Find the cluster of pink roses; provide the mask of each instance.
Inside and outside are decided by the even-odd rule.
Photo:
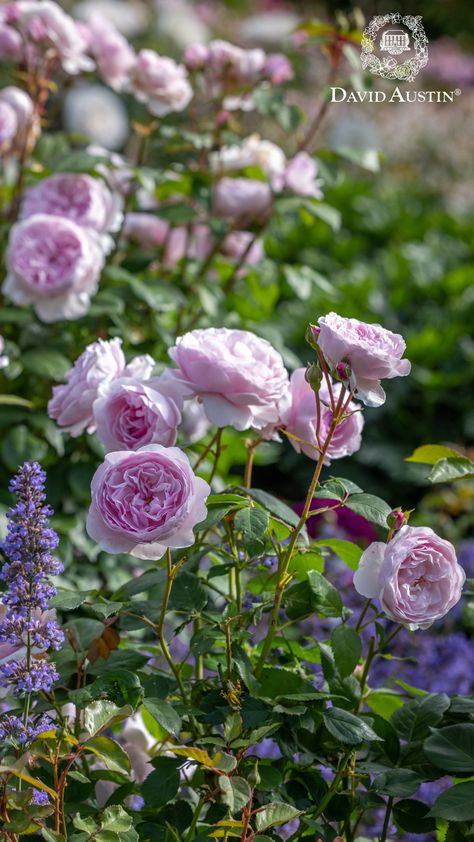
[[[37,185],[26,190],[20,209],[20,221],[13,226],[10,232],[7,254],[7,274],[3,287],[4,293],[17,304],[33,304],[38,316],[48,323],[60,319],[75,319],[87,313],[91,296],[95,293],[107,253],[113,244],[110,234],[119,228],[122,220],[121,199],[106,186],[102,179],[80,174],[65,174],[48,176]]]
[[[267,341],[248,331],[221,328],[198,329],[181,336],[168,352],[176,367],[167,369],[158,377],[153,376],[154,361],[149,357],[136,357],[127,365],[118,339],[96,342],[85,350],[66,377],[68,384],[55,387],[48,408],[50,416],[73,435],[95,431],[108,452],[92,481],[92,501],[87,524],[88,532],[106,552],[126,552],[148,560],[162,555],[166,549],[190,546],[194,540],[193,529],[205,516],[209,485],[194,474],[187,456],[175,444],[187,403],[193,408],[187,422],[197,410],[201,434],[211,425],[219,427],[230,426],[239,431],[252,429],[265,439],[284,429],[296,450],[318,459],[320,442],[325,440],[334,418],[334,406],[345,384],[351,395],[370,405],[382,403],[384,399],[379,380],[408,374],[410,363],[402,358],[405,347],[402,337],[381,327],[329,313],[312,326],[314,347],[321,353],[326,370],[343,383],[324,379],[318,391],[319,424],[316,428],[316,396],[301,367],[289,378],[281,356]],[[378,600],[388,617],[413,629],[426,628],[443,615],[459,600],[465,577],[452,546],[428,529],[402,526],[388,544],[376,542],[365,551],[353,582],[359,593]],[[360,447],[363,419],[357,404],[350,400],[325,452],[325,462],[350,455]]]

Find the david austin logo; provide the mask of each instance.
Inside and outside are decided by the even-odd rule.
[[[361,42],[361,62],[363,69],[385,79],[406,82],[413,82],[420,71],[428,62],[428,40],[422,22],[422,16],[404,15],[393,13],[373,17],[368,26],[364,29]],[[391,93],[381,90],[348,91],[342,87],[331,87],[331,102],[428,102],[445,103],[454,101],[454,97],[461,94],[460,88],[449,91],[433,90],[429,91],[404,89],[397,86]]]
[[[428,63],[428,40],[423,27],[421,16],[401,15],[397,13],[375,16],[364,30],[361,43],[362,47],[361,58],[362,67],[383,78],[410,82],[414,80],[419,72]],[[393,56],[402,57],[397,61]]]

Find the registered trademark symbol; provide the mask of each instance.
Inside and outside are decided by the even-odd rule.
[[[454,93],[456,96],[460,96],[461,94],[461,90],[460,88],[456,88],[454,91]]]

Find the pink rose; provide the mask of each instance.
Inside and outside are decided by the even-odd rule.
[[[132,91],[139,101],[145,103],[151,114],[161,117],[173,112],[179,112],[185,109],[191,100],[193,93],[185,67],[176,63],[173,59],[161,56],[153,50],[143,49],[138,54],[130,73]]]
[[[185,402],[182,411],[182,419],[179,429],[179,433],[184,445],[189,446],[202,439],[208,432],[211,425],[204,411],[202,404],[198,398],[194,398]]]
[[[248,331],[236,330],[225,328],[211,328],[194,330],[177,339],[176,345],[168,351],[178,368],[176,375],[189,389],[192,394],[200,397],[206,414],[211,422],[220,427],[229,425],[238,430],[245,430],[251,427],[260,430],[279,421],[278,405],[288,389],[288,376],[280,354],[265,340]]]
[[[290,190],[299,195],[304,196],[318,198],[322,198],[321,186],[322,182],[317,178],[317,165],[313,158],[305,152],[300,152],[292,159],[287,164],[285,175],[285,186]]]
[[[265,182],[247,178],[230,178],[224,177],[219,180],[215,186],[213,196],[214,214],[233,222],[240,224],[266,220],[271,212],[272,202],[272,192],[270,186]]]
[[[4,344],[4,340],[2,336],[0,334],[0,369],[4,368],[9,365],[9,360],[8,356],[4,355],[3,356]]]
[[[101,235],[101,242],[106,251],[111,249],[113,242],[108,233],[119,230],[123,217],[121,210],[122,201],[117,195],[112,193],[101,178],[95,178],[87,174],[61,173],[47,177],[26,191],[21,208],[21,218],[25,219],[37,214],[46,214],[69,219],[90,232]]]
[[[344,318],[333,312],[318,319],[320,330],[318,341],[319,346],[331,368],[335,369],[339,363],[344,362],[348,364],[351,370],[351,384],[356,390],[356,396],[369,406],[379,406],[385,402],[385,393],[380,383],[381,379],[409,375],[411,368],[410,362],[402,358],[406,345],[402,336],[385,329],[378,324],[368,324],[355,319]]]
[[[288,437],[290,443],[298,453],[302,452],[310,458],[317,460],[319,456],[316,437],[316,402],[315,393],[305,379],[305,368],[299,368],[293,372],[290,382],[290,392],[291,404],[281,412],[281,422],[291,434],[301,441]],[[337,427],[326,454],[325,464],[329,465],[332,459],[337,459],[354,454],[361,447],[361,437],[364,421],[362,414],[355,403],[351,402],[348,409],[352,414]],[[323,382],[319,390],[321,411],[320,436],[321,443],[324,443],[333,419],[333,413],[330,407],[330,400],[327,385]],[[335,383],[333,390],[336,400],[339,396],[342,386]]]
[[[222,251],[225,256],[235,259],[237,261],[244,259],[244,263],[248,265],[253,265],[259,262],[263,258],[264,254],[263,245],[260,239],[255,240],[254,236],[249,232],[245,231],[231,231],[225,238],[222,244]]]
[[[174,266],[177,262],[185,257],[192,259],[203,260],[210,254],[213,246],[213,239],[211,230],[206,224],[196,224],[189,229],[187,226],[178,226],[170,230],[169,235],[166,240],[163,263],[166,267]]]
[[[175,444],[177,436],[177,428],[181,421],[182,396],[179,389],[179,384],[175,381],[156,378],[143,382],[132,378],[121,378],[112,383],[104,395],[98,397],[94,403],[93,410],[97,435],[107,451],[122,450],[135,450],[148,444],[157,443],[168,447]]]
[[[14,135],[11,137],[8,151],[20,156],[28,146],[34,144],[40,132],[39,118],[34,116],[34,106],[30,97],[22,90],[14,86],[8,86],[0,90],[0,106],[13,110],[16,118],[16,127]]]
[[[178,447],[166,448],[157,444],[151,444],[134,452],[122,451],[107,454],[104,462],[97,470],[92,480],[92,500],[87,521],[87,531],[103,550],[112,553],[127,552],[136,557],[146,559],[160,559],[167,548],[181,548],[191,546],[194,542],[193,527],[204,519],[207,513],[205,502],[210,492],[208,483],[194,475],[187,457]]]
[[[191,70],[200,70],[204,68],[208,62],[210,57],[210,52],[207,45],[199,43],[194,43],[187,46],[184,53],[184,64]]]
[[[244,139],[241,145],[235,144],[222,147],[219,151],[210,155],[210,160],[213,170],[220,173],[238,170],[251,166],[259,166],[268,177],[273,189],[279,192],[284,186],[287,163],[284,152],[273,142],[261,139],[259,135],[254,134]]]
[[[459,601],[466,576],[462,567],[458,564],[454,548],[450,542],[442,539],[430,528],[403,526],[387,544],[380,542],[372,543],[362,554],[359,567],[354,576],[354,585],[357,591],[367,598],[377,598],[388,617],[396,622],[406,625],[410,630],[425,629],[431,626],[435,620],[442,618]]]
[[[112,23],[108,21],[99,14],[94,14],[87,22],[90,41],[90,51],[96,62],[98,72],[106,83],[116,90],[122,90],[128,81],[130,70],[135,60],[135,53],[125,38]]]
[[[3,102],[0,98],[0,153],[4,153],[10,149],[16,136],[18,129],[18,120],[14,109],[7,102]]]
[[[153,214],[141,212],[131,212],[126,214],[122,234],[123,238],[136,243],[146,250],[153,250],[164,245],[168,236],[170,228],[169,223]]]
[[[265,76],[269,78],[272,84],[279,85],[294,78],[293,69],[290,62],[286,56],[282,54],[271,54],[267,56],[263,70]]]
[[[4,294],[16,304],[33,304],[38,317],[47,323],[63,319],[77,319],[87,312],[91,297],[96,291],[104,260],[104,254],[98,242],[72,221],[60,217],[38,214],[15,224],[10,232],[7,255],[7,276],[3,285]]]
[[[12,25],[9,14],[9,9],[5,6],[0,6],[0,60],[5,61],[13,61],[18,62],[22,61],[24,52],[23,40],[20,34]]]
[[[73,75],[94,69],[94,63],[86,54],[88,43],[73,19],[62,10],[60,6],[50,0],[19,0],[14,5],[17,15],[16,26],[28,43],[29,58],[35,58],[39,60],[40,55],[57,59],[66,73]]]
[[[84,431],[93,432],[95,428],[93,413],[93,405],[101,390],[105,389],[111,382],[123,374],[126,363],[119,338],[106,341],[100,339],[86,347],[65,376],[67,383],[53,387],[53,396],[48,404],[48,415],[73,437],[81,435]]]

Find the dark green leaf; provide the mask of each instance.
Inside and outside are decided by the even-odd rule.
[[[359,494],[355,494],[349,497],[345,504],[349,508],[354,512],[369,521],[381,527],[387,527],[387,518],[391,511],[391,507],[382,499],[370,494],[363,493]]]
[[[334,627],[331,637],[331,643],[337,668],[342,678],[346,677],[352,673],[357,665],[361,656],[362,648],[360,637],[352,628],[345,624]]]
[[[474,775],[474,724],[469,723],[448,726],[432,733],[424,743],[424,751],[430,762],[439,768],[453,773],[467,775]]]
[[[157,757],[153,762],[155,769],[144,781],[141,787],[141,792],[147,806],[154,808],[162,806],[174,799],[178,791],[180,784],[179,766],[182,765],[182,759],[162,757]]]
[[[469,821],[474,819],[474,781],[467,782],[458,784],[442,793],[436,800],[428,815],[433,817],[440,818],[450,821]]]
[[[412,795],[417,792],[424,779],[411,769],[404,769],[398,768],[396,769],[391,769],[375,777],[374,784],[374,788],[378,793],[395,797],[407,797]]]
[[[377,741],[381,739],[369,725],[361,718],[341,708],[334,707],[325,711],[323,715],[324,724],[331,735],[338,741],[344,744],[353,745],[357,745],[366,741]]]
[[[429,731],[429,728],[435,726],[442,718],[445,711],[449,708],[450,700],[446,694],[428,694],[422,698],[409,702],[394,712],[391,720],[397,732],[402,738],[408,742],[423,739]]]
[[[178,738],[181,728],[181,719],[174,709],[169,703],[162,699],[154,698],[146,698],[143,703],[144,707],[153,718],[169,733]]]
[[[235,516],[234,522],[235,528],[243,533],[243,542],[250,555],[257,555],[262,553],[265,547],[265,535],[268,525],[269,520],[268,513],[262,509],[253,506],[240,509]]]
[[[64,375],[71,367],[70,361],[61,353],[52,349],[44,348],[36,348],[33,350],[25,352],[22,356],[22,362],[26,370],[36,375],[58,382],[64,379]]]
[[[199,613],[205,606],[207,602],[207,594],[199,578],[193,574],[183,571],[178,574],[174,584],[169,603],[170,610]]]
[[[262,831],[268,828],[288,822],[302,814],[303,811],[299,810],[291,805],[280,802],[272,802],[256,813],[255,819],[255,823],[257,831]]]
[[[449,482],[462,479],[470,479],[474,478],[474,462],[469,459],[461,457],[455,457],[451,458],[444,458],[438,461],[433,467],[428,477],[433,483],[438,482]]]

